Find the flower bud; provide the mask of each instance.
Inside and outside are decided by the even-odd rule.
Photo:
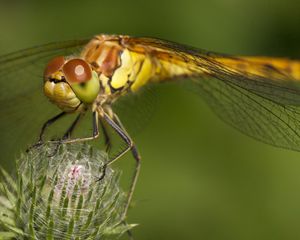
[[[2,170],[3,179],[0,184],[0,238],[8,239],[12,238],[25,239],[113,239],[135,226],[123,223],[121,218],[125,205],[125,194],[119,188],[119,178],[120,174],[105,165],[108,159],[106,153],[95,149],[86,144],[61,145],[59,151],[55,151],[56,146],[46,145],[33,149],[27,154],[22,154],[17,161],[16,177],[11,177],[6,171]]]

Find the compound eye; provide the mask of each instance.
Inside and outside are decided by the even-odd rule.
[[[65,60],[63,56],[58,56],[60,57],[57,57],[51,60],[47,65],[44,71],[44,77],[46,78],[58,71],[64,64],[65,62]]]
[[[66,79],[70,84],[75,83],[83,83],[89,81],[92,77],[92,70],[88,63],[85,61],[81,59],[73,59],[69,61],[63,66],[63,71]]]

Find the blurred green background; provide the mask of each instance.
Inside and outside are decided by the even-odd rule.
[[[162,90],[156,112],[148,126],[135,139],[143,158],[141,174],[134,197],[134,207],[129,212],[129,222],[140,224],[134,231],[135,239],[143,240],[164,239],[246,240],[287,239],[300,239],[300,154],[266,145],[245,136],[225,124],[214,115],[201,99],[189,92],[171,86]],[[300,57],[300,27],[299,1],[287,0],[262,1],[258,0],[216,0],[204,1],[196,0],[174,1],[153,0],[149,1],[97,1],[2,1],[0,3],[0,54],[47,42],[88,37],[101,33],[115,33],[139,36],[152,36],[170,40],[217,52],[248,55],[272,55]],[[118,166],[123,170],[125,179],[134,167],[128,155]],[[8,163],[0,163],[7,167]]]

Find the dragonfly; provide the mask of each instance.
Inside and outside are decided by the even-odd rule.
[[[2,135],[1,146],[10,150],[17,143],[17,139],[32,133],[30,126],[35,126],[39,119],[45,121],[41,128],[36,146],[44,142],[45,131],[53,124],[67,115],[76,115],[75,119],[61,138],[53,141],[59,144],[93,140],[102,135],[108,145],[110,140],[103,123],[111,127],[127,146],[107,162],[108,166],[130,151],[136,164],[123,215],[125,219],[134,191],[140,170],[141,158],[136,146],[114,108],[123,97],[135,95],[146,86],[152,84],[175,82],[182,86],[189,82],[189,88],[203,98],[217,115],[223,120],[244,133],[261,141],[275,146],[300,151],[300,60],[261,56],[234,56],[207,51],[161,39],[101,34],[89,39],[67,41],[47,44],[0,56],[0,85],[2,92],[0,96],[1,116],[0,128]],[[92,134],[87,137],[71,137],[85,113],[92,113]],[[38,107],[46,98],[62,111],[46,120],[44,114],[49,107]],[[18,133],[11,133],[13,119],[19,121]],[[129,105],[131,112],[135,112],[135,105]]]

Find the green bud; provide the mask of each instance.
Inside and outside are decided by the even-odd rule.
[[[94,149],[86,144],[70,144],[60,146],[60,150],[53,155],[54,146],[44,145],[31,151],[27,154],[22,154],[17,161],[16,177],[12,177],[2,169],[3,179],[0,183],[0,239],[79,239],[115,239],[136,225],[123,223],[121,217],[125,206],[125,194],[120,190],[119,183],[120,173],[115,171],[108,167],[104,169],[104,164],[107,160],[107,153]],[[101,180],[97,181],[101,176],[105,176]]]

